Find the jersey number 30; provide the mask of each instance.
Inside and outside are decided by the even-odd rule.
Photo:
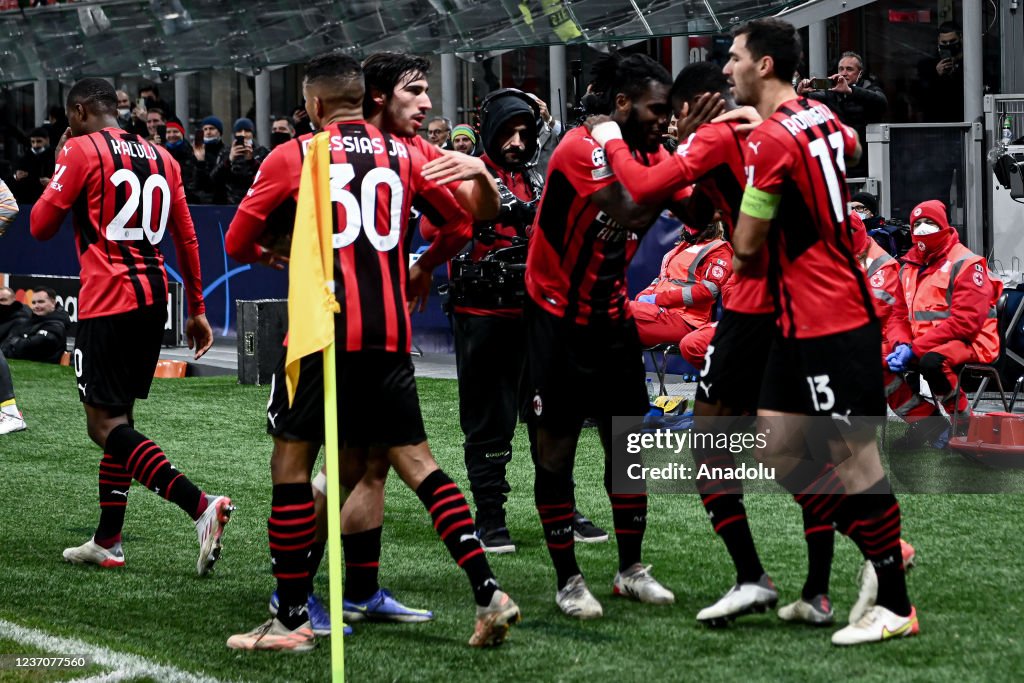
[[[364,175],[360,188],[345,189],[356,176],[352,163],[331,163],[330,168],[330,196],[332,201],[342,205],[345,210],[346,224],[343,230],[333,235],[333,248],[338,249],[351,245],[363,231],[375,250],[383,252],[389,251],[397,245],[400,239],[404,188],[397,173],[389,167],[375,167]],[[390,204],[388,214],[388,233],[381,235],[377,229],[378,187],[383,184],[390,188]],[[355,191],[361,196],[357,201]]]
[[[152,244],[159,244],[165,232],[170,208],[171,192],[168,183],[162,175],[152,174],[146,178],[145,183],[141,183],[137,175],[131,169],[123,168],[114,172],[110,177],[110,181],[116,188],[124,183],[128,183],[128,194],[124,204],[106,228],[106,239],[113,241],[135,241],[146,239]],[[157,190],[161,191],[160,206],[160,213],[155,230],[153,224],[153,208],[154,196]],[[138,211],[140,204],[142,208],[140,227],[132,228],[124,227]]]

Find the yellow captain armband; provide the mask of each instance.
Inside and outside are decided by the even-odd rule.
[[[753,217],[765,220],[772,220],[776,215],[781,198],[779,195],[774,195],[763,191],[749,185],[744,193],[740,207],[741,211]]]

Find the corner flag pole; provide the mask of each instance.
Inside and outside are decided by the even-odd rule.
[[[331,342],[324,350],[324,369],[323,373],[325,429],[325,460],[327,480],[327,493],[324,501],[327,506],[328,530],[329,589],[331,626],[331,652],[332,680],[336,682],[344,681],[343,590],[342,586],[343,568],[343,556],[341,544],[341,503],[343,498],[339,480],[339,457],[335,343]]]

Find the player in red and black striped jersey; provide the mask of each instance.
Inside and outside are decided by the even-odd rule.
[[[342,445],[340,482],[351,490],[367,470],[381,462],[394,467],[427,507],[443,542],[470,580],[478,607],[476,630],[469,643],[474,646],[499,645],[511,623],[519,619],[518,606],[498,587],[472,529],[472,519],[459,488],[438,468],[427,445],[410,358],[409,314],[406,305],[407,264],[405,233],[413,195],[420,195],[434,206],[445,229],[466,231],[468,220],[448,193],[421,176],[422,158],[400,140],[382,132],[362,119],[363,82],[360,64],[346,55],[330,54],[312,60],[306,70],[304,93],[311,122],[327,133],[334,218],[334,290],[341,308],[334,318],[337,349],[338,439]],[[308,552],[314,542],[315,518],[309,475],[309,462],[294,471],[300,482],[275,481],[271,518],[268,524],[278,583],[279,604],[276,617],[248,633],[231,636],[227,646],[242,649],[307,649],[312,636],[307,607],[309,584]],[[343,515],[368,513],[345,506]]]
[[[689,200],[687,222],[704,226],[711,218],[709,209],[718,211],[730,234],[738,216],[745,183],[744,156],[747,138],[738,121],[717,121],[700,124],[700,111],[708,112],[707,101],[721,100],[726,109],[735,110],[727,80],[719,67],[709,61],[689,65],[678,74],[669,96],[683,130],[697,126],[668,160],[649,168],[633,160],[625,143],[612,138],[605,146],[611,164],[632,196],[639,202],[662,202],[681,188],[693,186],[695,195]],[[740,429],[744,420],[729,420],[729,416],[751,415],[756,410],[762,376],[774,332],[776,315],[765,277],[747,274],[730,278],[728,296],[723,298],[724,313],[708,346],[694,405],[695,427],[704,434]],[[722,538],[736,569],[736,587],[728,593],[725,605],[714,605],[698,613],[698,620],[715,626],[777,601],[777,592],[762,565],[751,534],[742,495],[742,481],[702,479],[698,483],[701,499],[715,532]],[[696,463],[720,470],[735,467],[735,457],[726,449],[703,447],[693,449]],[[825,561],[810,564],[831,568],[831,536]],[[815,549],[809,546],[809,555],[817,557]]]
[[[167,277],[159,244],[168,228],[173,239],[186,287],[190,315],[184,329],[197,359],[212,346],[212,332],[205,316],[196,236],[187,207],[179,166],[165,150],[119,128],[116,118],[117,99],[113,88],[104,79],[86,78],[75,84],[67,96],[67,113],[71,127],[63,140],[54,176],[31,213],[31,232],[39,240],[54,236],[71,210],[82,270],[78,330],[74,360],[79,393],[85,409],[89,436],[104,452],[99,474],[100,520],[94,537],[82,545],[64,550],[65,561],[112,567],[124,565],[121,539],[128,489],[133,478],[183,509],[194,520],[201,548],[196,571],[205,575],[219,557],[223,527],[232,509],[228,497],[206,495],[171,465],[159,447],[134,429],[133,410],[135,400],[146,398],[158,360],[167,312]]]
[[[616,495],[611,484],[611,415],[640,415],[648,410],[640,343],[627,303],[626,268],[636,249],[638,236],[648,229],[661,211],[660,205],[637,206],[606,162],[604,151],[584,126],[570,131],[560,142],[550,160],[546,182],[528,250],[526,280],[527,380],[532,400],[528,423],[536,454],[535,500],[556,573],[558,605],[565,614],[579,618],[599,618],[603,609],[587,588],[574,553],[572,467],[584,417],[595,417],[605,453],[605,487],[611,500],[620,568],[614,580],[615,592],[650,604],[673,603],[674,595],[658,583],[640,561],[647,511],[647,494]],[[635,155],[651,166],[667,156],[660,143],[667,127],[670,77],[663,67],[647,57],[609,55],[595,65],[595,86],[611,119],[605,125],[619,130]]]
[[[780,20],[764,18],[737,28],[724,73],[730,78],[737,103],[755,106],[764,121],[749,136],[746,157],[748,181],[734,235],[734,261],[737,272],[750,272],[762,267],[760,252],[766,243],[769,249],[768,277],[779,308],[778,333],[773,341],[757,414],[771,426],[768,447],[761,455],[773,460],[789,455],[779,472],[801,506],[852,538],[878,575],[877,596],[863,596],[851,613],[851,624],[833,635],[833,644],[849,645],[917,634],[917,617],[907,595],[900,541],[900,509],[880,463],[874,422],[864,419],[885,414],[884,392],[877,358],[881,337],[866,279],[854,254],[852,230],[847,215],[846,156],[855,162],[861,152],[855,131],[845,127],[827,106],[797,97],[790,80],[801,57],[800,39],[793,26]],[[822,464],[821,453],[800,453],[811,424],[802,414],[832,418],[823,451],[832,453]],[[801,601],[787,607],[783,618],[820,610]]]

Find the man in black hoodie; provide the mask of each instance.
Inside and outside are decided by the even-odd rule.
[[[512,552],[516,549],[506,526],[504,504],[510,489],[505,472],[512,455],[511,443],[518,417],[525,336],[522,314],[525,291],[522,277],[525,270],[526,241],[543,188],[543,178],[532,163],[538,148],[539,107],[529,95],[510,87],[490,94],[480,105],[482,158],[487,169],[497,181],[501,205],[500,214],[492,221],[475,223],[470,250],[452,264],[451,308],[460,396],[460,423],[465,436],[465,459],[476,508],[476,528],[484,550],[497,553]],[[606,540],[608,535],[576,512],[574,523],[577,538],[590,541]]]
[[[70,324],[69,316],[65,310],[57,307],[55,291],[49,288],[42,288],[33,292],[32,301],[32,315],[12,330],[10,335],[0,346],[0,350],[10,359],[32,360],[53,363],[59,363],[63,354],[67,349],[67,330]]]

